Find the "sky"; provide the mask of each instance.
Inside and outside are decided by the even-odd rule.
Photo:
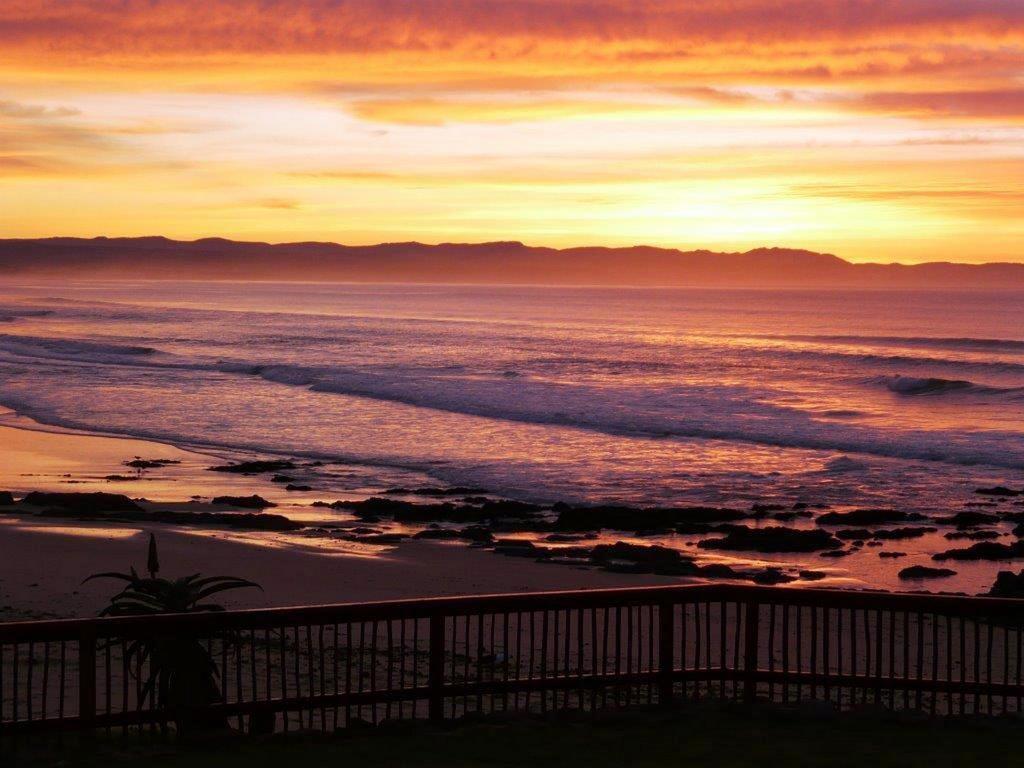
[[[831,252],[853,261],[1024,261],[1024,0],[263,0],[4,0],[0,5],[0,237],[161,235],[185,239],[213,236],[265,241],[330,240],[348,243],[520,240],[534,245],[654,245],[736,251],[775,245]]]

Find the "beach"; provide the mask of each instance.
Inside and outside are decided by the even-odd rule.
[[[1024,305],[1014,293],[905,293],[899,302],[883,291],[748,291],[82,280],[51,286],[9,284],[0,311],[0,488],[20,501],[0,510],[8,575],[0,574],[8,610],[71,615],[96,611],[114,584],[78,585],[89,572],[140,566],[148,531],[157,532],[167,576],[216,570],[276,584],[232,599],[267,605],[525,589],[724,581],[809,587],[984,594],[1003,570],[1019,570],[1024,558],[1024,429],[1019,406],[1024,387]],[[82,515],[51,499],[32,506],[19,500],[37,492],[114,493],[138,509],[113,516],[94,505]],[[966,337],[950,307],[979,319]]]
[[[628,575],[562,567],[503,557],[455,543],[410,540],[391,547],[347,552],[311,539],[306,545],[262,535],[154,524],[134,525],[45,520],[26,515],[0,515],[0,620],[86,616],[96,614],[120,585],[113,581],[80,582],[94,572],[144,570],[149,533],[157,535],[163,576],[179,576],[193,573],[237,575],[258,582],[264,590],[239,590],[223,596],[223,603],[232,607],[269,607],[394,599],[421,596],[495,593],[672,583],[673,579],[648,575]],[[145,492],[161,500],[182,499],[187,475],[189,492],[231,491],[233,479],[222,476],[205,479],[198,469],[217,459],[151,442],[71,433],[58,430],[47,431],[8,412],[0,429],[4,460],[0,469],[0,488],[22,492],[42,489],[92,491],[97,489],[137,491],[139,483],[102,480],[105,470],[137,455],[159,456],[184,462],[174,468],[180,477],[148,483]],[[256,483],[249,479],[234,484],[251,490]]]

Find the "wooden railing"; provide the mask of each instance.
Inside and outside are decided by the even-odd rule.
[[[683,586],[444,598],[181,615],[0,623],[0,733],[32,729],[161,728],[177,716],[146,691],[154,672],[152,660],[131,652],[134,643],[162,638],[197,639],[216,669],[218,697],[203,713],[224,717],[241,730],[343,727],[355,721],[420,718],[451,719],[475,712],[604,708],[673,703],[693,698],[762,699],[787,704],[821,700],[843,709],[864,705],[917,709],[933,714],[997,714],[1023,711],[1024,601],[981,598],[720,585]]]

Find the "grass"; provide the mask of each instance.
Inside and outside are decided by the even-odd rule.
[[[650,766],[790,767],[795,766],[935,768],[968,765],[1024,766],[1024,724],[1001,722],[902,721],[874,716],[810,717],[771,712],[750,713],[698,708],[675,713],[633,713],[613,716],[493,721],[442,727],[410,724],[358,729],[339,735],[280,735],[259,740],[237,738],[206,745],[157,745],[126,741],[104,742],[91,749],[67,747],[61,752],[22,749],[10,765],[37,768],[62,765],[89,768],[237,768],[338,766],[423,768],[495,766],[640,768]]]

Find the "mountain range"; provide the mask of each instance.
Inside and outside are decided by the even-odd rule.
[[[1024,263],[969,264],[934,262],[913,265],[848,262],[834,255],[798,249],[760,248],[742,252],[683,251],[649,246],[549,248],[508,241],[471,244],[406,242],[351,246],[327,242],[263,243],[211,238],[180,242],[159,236],[124,238],[53,238],[0,240],[0,276],[53,276],[106,279],[195,279],[500,284],[662,286],[757,288],[929,288],[1024,289]]]

